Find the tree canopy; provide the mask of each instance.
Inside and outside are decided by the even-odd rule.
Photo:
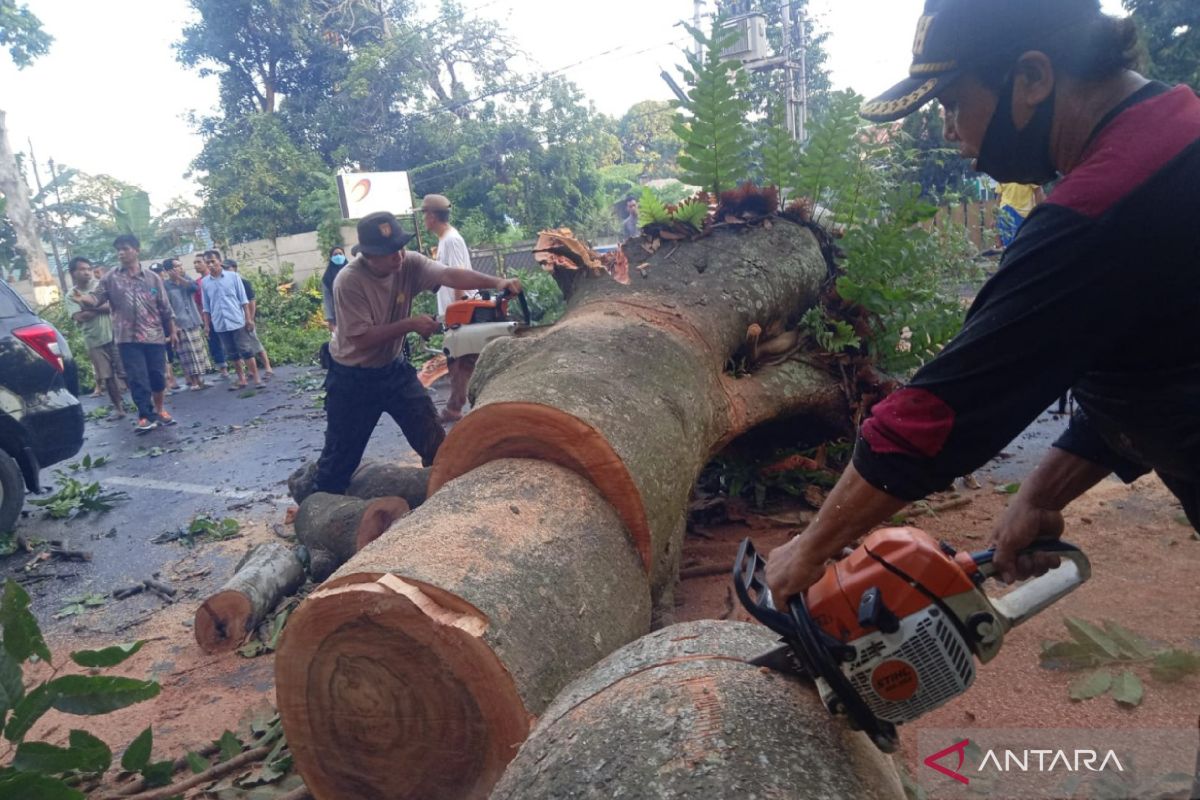
[[[1200,86],[1200,5],[1193,0],[1124,0],[1124,5],[1138,23],[1148,58],[1148,73],[1150,77],[1172,84],[1183,83],[1196,87]]]
[[[43,30],[41,21],[24,4],[20,4],[13,0],[0,0],[0,47],[7,49],[14,64],[19,68],[27,67],[38,57],[47,53],[53,38]]]

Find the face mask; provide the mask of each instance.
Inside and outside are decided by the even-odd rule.
[[[345,264],[347,260],[345,256],[341,254],[337,254],[331,258],[331,262],[336,265],[341,266]]]
[[[1011,114],[1015,75],[1008,79],[999,94],[998,103],[985,135],[976,164],[976,169],[989,175],[1001,183],[1044,184],[1056,178],[1058,174],[1050,157],[1050,143],[1056,98],[1053,94],[1039,105],[1024,129],[1017,130]]]

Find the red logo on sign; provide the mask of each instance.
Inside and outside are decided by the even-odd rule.
[[[970,780],[956,771],[962,768],[965,758],[965,749],[970,743],[970,739],[965,739],[924,759],[925,765],[965,785],[969,785]],[[951,753],[958,753],[958,765],[952,770],[936,762]]]

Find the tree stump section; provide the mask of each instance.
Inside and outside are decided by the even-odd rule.
[[[650,622],[649,594],[643,567],[617,514],[590,483],[571,471],[545,461],[495,460],[452,482],[352,558],[294,612],[282,636],[276,658],[276,694],[285,732],[299,770],[317,800],[350,798],[446,800],[485,799],[538,715],[570,680],[608,653],[647,631]]]
[[[382,497],[402,497],[411,508],[416,508],[424,502],[427,497],[431,468],[399,465],[375,461],[364,461],[355,472],[345,494],[362,499],[374,499]],[[297,469],[288,477],[289,494],[297,504],[302,504],[315,490],[316,461],[312,461]]]
[[[257,546],[243,562],[234,575],[216,594],[206,600],[197,611],[194,620],[194,634],[197,642],[204,651],[211,654],[231,651],[240,646],[282,599],[296,592],[305,581],[304,568],[292,549],[280,543],[272,542]]]
[[[830,718],[812,684],[747,664],[746,660],[778,644],[777,637],[761,626],[732,622],[702,621],[668,627],[617,651],[571,685],[550,706],[492,794],[493,800],[606,800],[613,797],[635,797],[641,800],[685,800],[741,797],[900,800],[905,796],[895,765],[862,734],[851,732],[843,721]]]
[[[637,238],[624,246],[630,265],[646,264],[628,286],[584,270],[555,272],[569,301],[566,315],[554,326],[491,343],[481,355],[471,384],[472,412],[454,427],[436,457],[430,484],[431,493],[482,464],[501,457],[553,461],[586,477],[617,511],[648,571],[656,610],[669,611],[676,577],[688,498],[700,469],[727,443],[757,425],[783,417],[804,415],[815,440],[848,431],[849,409],[839,385],[820,369],[794,360],[738,379],[727,371],[728,362],[744,347],[749,325],[792,327],[816,301],[829,272],[814,236],[801,225],[774,218],[762,226],[724,227],[701,239],[662,247],[651,257]]]
[[[409,512],[409,504],[399,497],[382,497],[371,500],[317,492],[311,495],[301,504],[294,523],[298,541],[308,547],[311,555],[310,571],[315,581],[322,581],[360,550],[383,534],[393,522]]]

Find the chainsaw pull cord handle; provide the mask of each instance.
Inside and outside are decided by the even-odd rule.
[[[1020,551],[1018,555],[1031,555],[1041,553],[1051,553],[1063,557],[1064,563],[1042,576],[1025,582],[1001,598],[992,599],[991,603],[1001,617],[1006,629],[1021,624],[1073,591],[1089,579],[1091,575],[1090,560],[1077,546],[1055,539],[1036,540],[1031,546]],[[994,548],[971,554],[983,579],[995,577]]]

